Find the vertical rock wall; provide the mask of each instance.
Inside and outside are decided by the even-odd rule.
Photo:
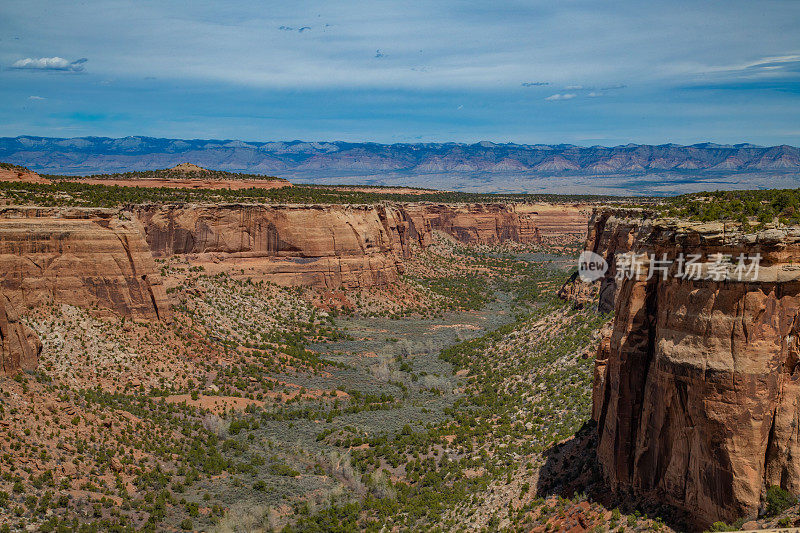
[[[98,209],[13,208],[0,209],[0,289],[18,308],[31,307],[51,302],[64,303],[94,309],[100,314],[109,313],[141,319],[164,319],[170,317],[170,310],[160,278],[155,272],[153,258],[137,224],[120,216],[117,211]]]
[[[729,521],[756,514],[767,487],[776,484],[796,494],[800,493],[800,353],[798,346],[800,303],[800,230],[767,230],[756,235],[744,235],[725,225],[646,220],[639,214],[607,213],[595,213],[586,246],[611,260],[610,276],[615,272],[614,251],[631,251],[675,258],[680,253],[701,255],[702,277],[708,277],[719,253],[732,256],[762,254],[758,279],[737,280],[730,265],[727,279],[682,279],[674,264],[666,279],[623,279],[616,288],[614,328],[601,345],[596,363],[593,415],[599,426],[598,460],[614,490],[674,505],[686,511],[701,528],[717,520]]]

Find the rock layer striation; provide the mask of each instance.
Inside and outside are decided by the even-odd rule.
[[[581,238],[585,235],[588,211],[580,206],[543,204],[433,204],[421,203],[402,206],[404,211],[425,240],[432,230],[443,231],[463,243],[493,245],[508,241],[521,243],[536,244],[540,243],[557,244],[567,239]]]
[[[407,238],[408,225],[395,208],[379,206],[313,205],[309,206],[228,204],[224,205],[153,205],[134,208],[133,213],[140,222],[148,245],[156,257],[185,255],[202,264],[208,270],[238,272],[254,278],[260,278],[284,285],[306,285],[333,288],[352,288],[385,285],[396,280],[403,267],[403,259],[410,254]]]
[[[114,313],[121,316],[143,319],[167,319],[171,312],[160,278],[155,272],[152,256],[138,224],[116,210],[75,208],[7,208],[0,209],[0,290],[20,309],[50,303],[65,303],[93,309],[102,314]]]
[[[607,480],[616,491],[667,503],[686,511],[700,528],[719,520],[730,521],[757,513],[768,487],[775,485],[800,494],[800,347],[800,270],[795,262],[800,256],[800,229],[772,229],[749,235],[720,223],[706,224],[647,219],[647,213],[600,211],[593,214],[586,246],[611,261],[604,283],[616,293],[613,329],[600,345],[595,372],[593,417],[598,421],[599,435],[597,455]],[[672,261],[669,272],[648,278],[649,258],[643,263],[643,276],[610,281],[621,266],[618,253],[630,251],[675,260],[682,254],[699,254],[699,279],[681,275],[680,261]],[[739,254],[761,255],[759,275],[740,278],[735,271]]]
[[[425,247],[431,243],[433,231],[442,231],[462,242],[474,244],[498,244],[505,241],[535,243],[579,236],[585,232],[586,212],[576,207],[512,204],[419,204],[341,205],[261,205],[251,204],[201,205],[146,205],[132,208],[133,216],[139,220],[150,248],[157,258],[184,254],[211,271],[226,271],[287,285],[307,285],[330,288],[353,288],[385,285],[396,280],[414,246]]]
[[[432,240],[432,231],[442,231],[465,243],[542,242],[585,231],[586,211],[570,206],[495,204],[453,205],[387,203],[376,205],[266,205],[262,204],[166,205],[136,205],[120,209],[74,208],[0,207],[0,289],[19,310],[49,303],[66,303],[91,309],[98,314],[112,314],[140,319],[169,319],[170,307],[153,259],[180,255],[212,274],[223,272],[281,284],[349,289],[388,285],[396,280],[416,247],[426,247]]]

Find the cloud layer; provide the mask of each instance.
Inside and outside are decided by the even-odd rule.
[[[740,142],[757,138],[764,144],[798,144],[800,68],[800,2],[781,0],[707,2],[668,0],[662,2],[574,0],[567,2],[509,0],[494,4],[442,0],[438,2],[354,1],[336,4],[315,0],[265,5],[255,0],[241,0],[234,3],[112,0],[110,9],[96,0],[70,4],[37,0],[4,0],[0,22],[0,129],[61,135],[63,127],[81,129],[68,133],[122,135],[148,133],[178,137],[202,135],[236,138],[342,138],[349,134],[360,140],[512,140],[530,142],[700,141]],[[47,98],[36,110],[18,108],[31,94]],[[88,126],[63,117],[105,116]],[[35,75],[31,72],[80,73],[84,75]]]

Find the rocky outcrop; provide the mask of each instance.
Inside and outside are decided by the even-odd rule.
[[[170,310],[160,278],[154,271],[154,263],[148,247],[137,224],[115,210],[100,209],[7,207],[0,209],[0,290],[18,307],[31,307],[51,302],[66,303],[92,309],[101,315],[112,313],[122,316],[145,319],[164,319],[169,317]]]
[[[594,209],[588,222],[588,228],[584,251],[593,252],[606,260],[607,269],[601,278],[592,282],[582,280],[577,271],[568,279],[556,293],[560,298],[574,302],[577,307],[583,307],[597,300],[597,309],[604,314],[613,312],[615,299],[617,293],[616,266],[615,258],[617,254],[631,252],[634,242],[635,236],[642,225],[647,225],[652,212],[640,209],[603,207]]]
[[[13,375],[22,370],[30,371],[35,370],[38,364],[38,358],[42,348],[42,344],[34,331],[19,321],[19,316],[9,300],[4,294],[0,293],[0,375]]]
[[[622,267],[613,251],[629,251],[673,260],[668,272],[646,279],[651,260],[643,258],[642,275],[618,280],[613,330],[600,347],[595,373],[593,415],[599,427],[598,459],[608,481],[616,491],[667,503],[686,511],[701,528],[714,521],[756,515],[767,487],[775,485],[800,494],[800,402],[800,347],[800,270],[794,262],[800,257],[800,229],[769,230],[747,235],[725,225],[643,219],[641,211],[628,218],[624,213],[596,213],[586,246],[611,260],[609,276]],[[761,254],[758,276],[736,274],[739,254],[744,254],[749,268],[752,255]],[[698,270],[689,271],[678,259],[697,253]]]
[[[422,236],[428,236],[432,230],[443,231],[463,243],[493,245],[508,241],[523,243],[541,243],[558,244],[569,239],[581,238],[585,235],[588,211],[580,206],[541,204],[438,204],[420,203],[404,205],[404,210]]]

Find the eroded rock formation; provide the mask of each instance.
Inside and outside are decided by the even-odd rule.
[[[610,277],[617,271],[614,251],[629,251],[676,259],[680,253],[701,255],[701,279],[680,276],[680,262],[674,262],[665,278],[661,274],[646,280],[650,261],[644,262],[642,277],[618,281],[613,330],[599,349],[596,368],[593,415],[599,426],[598,458],[608,481],[618,491],[668,503],[687,511],[699,526],[756,514],[767,487],[777,484],[794,493],[800,493],[800,348],[800,269],[792,262],[800,257],[800,229],[766,231],[746,235],[724,225],[647,220],[638,212],[629,217],[621,213],[595,213],[586,246],[611,260]],[[746,276],[740,281],[734,271],[739,254],[762,255],[757,279]],[[713,272],[720,259],[716,254],[732,256],[723,279]]]
[[[140,229],[134,221],[124,219],[117,210],[64,208],[5,208],[0,209],[0,290],[18,307],[31,307],[50,302],[65,303],[93,309],[99,314],[112,313],[122,316],[145,319],[166,319],[171,313],[160,278],[154,271],[154,262]]]
[[[578,208],[508,204],[445,205],[388,203],[380,205],[142,205],[119,209],[8,207],[0,208],[0,288],[20,310],[46,303],[66,303],[88,308],[101,315],[108,313],[142,319],[164,319],[170,316],[169,304],[159,275],[155,274],[153,257],[182,255],[211,274],[220,272],[283,284],[347,289],[386,285],[397,280],[414,248],[428,246],[434,230],[445,231],[463,242],[494,244],[505,241],[538,242],[546,239],[571,238],[585,226],[586,213]]]
[[[32,329],[20,322],[18,314],[9,300],[4,294],[0,293],[0,375],[13,375],[22,370],[34,370],[38,363],[38,358],[41,351],[42,345],[37,335]]]
[[[49,179],[44,178],[38,174],[24,167],[14,165],[0,164],[0,182],[22,182],[46,184],[51,183]]]

